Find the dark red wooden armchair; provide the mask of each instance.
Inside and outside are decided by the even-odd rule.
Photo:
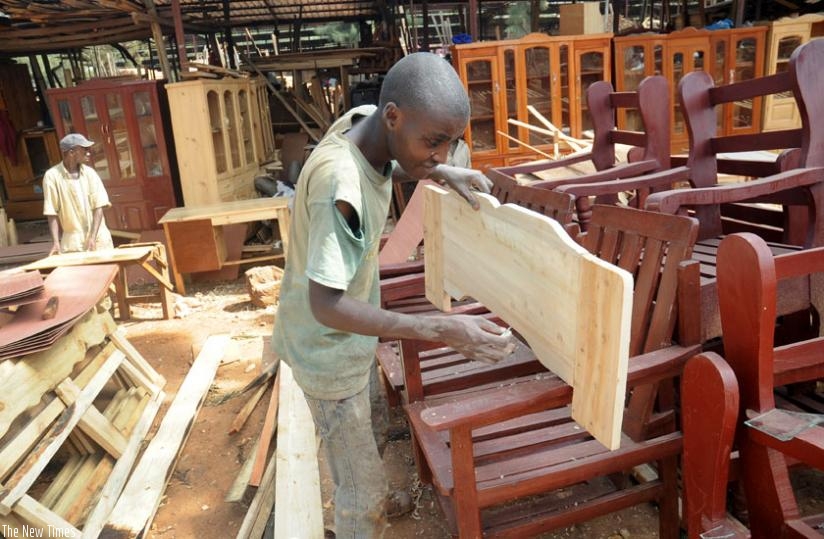
[[[654,76],[643,79],[636,92],[615,92],[610,82],[602,81],[591,84],[587,90],[587,101],[594,128],[594,138],[591,150],[554,161],[544,161],[490,169],[487,173],[493,181],[499,177],[515,179],[517,175],[523,183],[547,189],[556,189],[562,186],[584,184],[630,178],[670,168],[670,116],[669,109],[671,105],[669,85],[665,77]],[[644,132],[619,130],[616,125],[617,109],[637,109],[644,127]],[[574,189],[565,190],[576,196],[577,217],[582,230],[586,230],[591,212],[592,201],[586,196],[582,196]],[[583,175],[574,175],[567,167],[590,162],[597,172]],[[625,163],[619,162],[616,155],[616,143],[632,146]],[[614,203],[617,199],[617,190],[595,197],[594,203]],[[558,178],[542,180],[537,173],[551,173]],[[643,197],[635,201],[636,208],[643,205]],[[669,188],[671,183],[662,183],[663,188]]]
[[[589,231],[583,236],[583,247],[633,273],[635,280],[628,380],[629,402],[625,414],[621,449],[610,452],[568,417],[572,389],[548,371],[475,388],[458,394],[428,395],[423,382],[426,375],[419,366],[420,350],[428,346],[416,341],[403,340],[404,362],[409,403],[405,407],[411,425],[420,477],[433,483],[448,519],[461,537],[497,536],[524,537],[579,522],[634,505],[654,501],[659,504],[661,537],[678,537],[676,462],[682,445],[674,413],[673,381],[681,372],[684,362],[699,350],[698,337],[681,330],[682,346],[672,340],[678,310],[695,307],[696,290],[678,289],[678,283],[697,283],[697,262],[688,262],[698,223],[678,217],[612,206],[596,206]],[[617,489],[591,499],[566,498],[560,509],[541,494],[606,476],[616,481]],[[643,484],[632,484],[625,473],[644,462],[657,466],[658,478]],[[521,348],[517,353],[529,357],[529,349]],[[692,272],[694,279],[683,277]]]

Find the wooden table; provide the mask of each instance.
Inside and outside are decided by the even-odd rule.
[[[170,293],[173,289],[170,281],[165,249],[162,243],[153,242],[151,243],[129,244],[111,249],[83,252],[75,252],[52,255],[23,266],[27,270],[46,270],[58,267],[97,264],[118,264],[119,270],[115,282],[116,297],[121,320],[130,320],[130,304],[138,302],[153,301],[160,301],[164,319],[171,319],[171,297]],[[140,265],[158,282],[158,294],[135,296],[129,295],[125,269],[129,265]]]
[[[192,207],[172,208],[158,222],[163,225],[169,249],[169,255],[176,288],[181,294],[185,294],[185,284],[181,274],[217,270],[229,265],[234,265],[282,258],[286,257],[290,218],[289,199],[281,196],[235,201]],[[251,258],[235,260],[228,260],[222,226],[272,219],[276,219],[283,244],[282,253],[272,254]]]

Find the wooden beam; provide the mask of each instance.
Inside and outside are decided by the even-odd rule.
[[[188,59],[186,55],[185,44],[185,34],[183,28],[180,6],[180,0],[171,0],[172,13],[175,27],[175,39],[177,48],[178,58],[180,65],[180,70],[184,72],[188,70]]]
[[[256,456],[249,482],[250,486],[260,486],[271,440],[277,428],[278,422],[278,411],[280,396],[280,384],[282,368],[282,364],[279,364],[277,374],[275,378],[269,404],[260,437],[260,441],[257,449]]]
[[[293,537],[323,537],[323,517],[314,423],[303,393],[294,381],[290,367],[281,361],[281,404],[278,419],[280,425],[277,440],[277,468],[275,490],[275,498],[278,502],[275,507],[275,530],[274,537],[280,538]]]
[[[159,427],[133,472],[102,531],[101,537],[135,538],[143,535],[150,525],[161,499],[166,484],[194,423],[198,412],[211,385],[229,341],[228,334],[208,337],[176,395]]]
[[[177,79],[173,75],[166,50],[164,35],[160,27],[160,23],[153,19],[150,23],[151,33],[156,45],[158,58],[163,76],[168,82],[176,82]],[[154,19],[158,18],[154,0],[143,0],[149,16]]]

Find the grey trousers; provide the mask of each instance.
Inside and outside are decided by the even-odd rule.
[[[384,511],[388,488],[384,467],[373,436],[369,386],[352,397],[341,400],[323,400],[306,397],[318,433],[322,439],[335,488],[335,530],[337,539],[381,538],[386,526]]]

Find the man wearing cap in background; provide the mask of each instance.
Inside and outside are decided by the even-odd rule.
[[[89,149],[94,143],[80,134],[72,133],[65,136],[59,144],[63,157],[62,162],[50,168],[43,177],[44,209],[53,243],[51,254],[66,252],[99,250],[113,247],[111,235],[105,224],[103,216],[103,208],[108,207],[110,202],[101,178],[93,168],[85,164],[89,156]]]

